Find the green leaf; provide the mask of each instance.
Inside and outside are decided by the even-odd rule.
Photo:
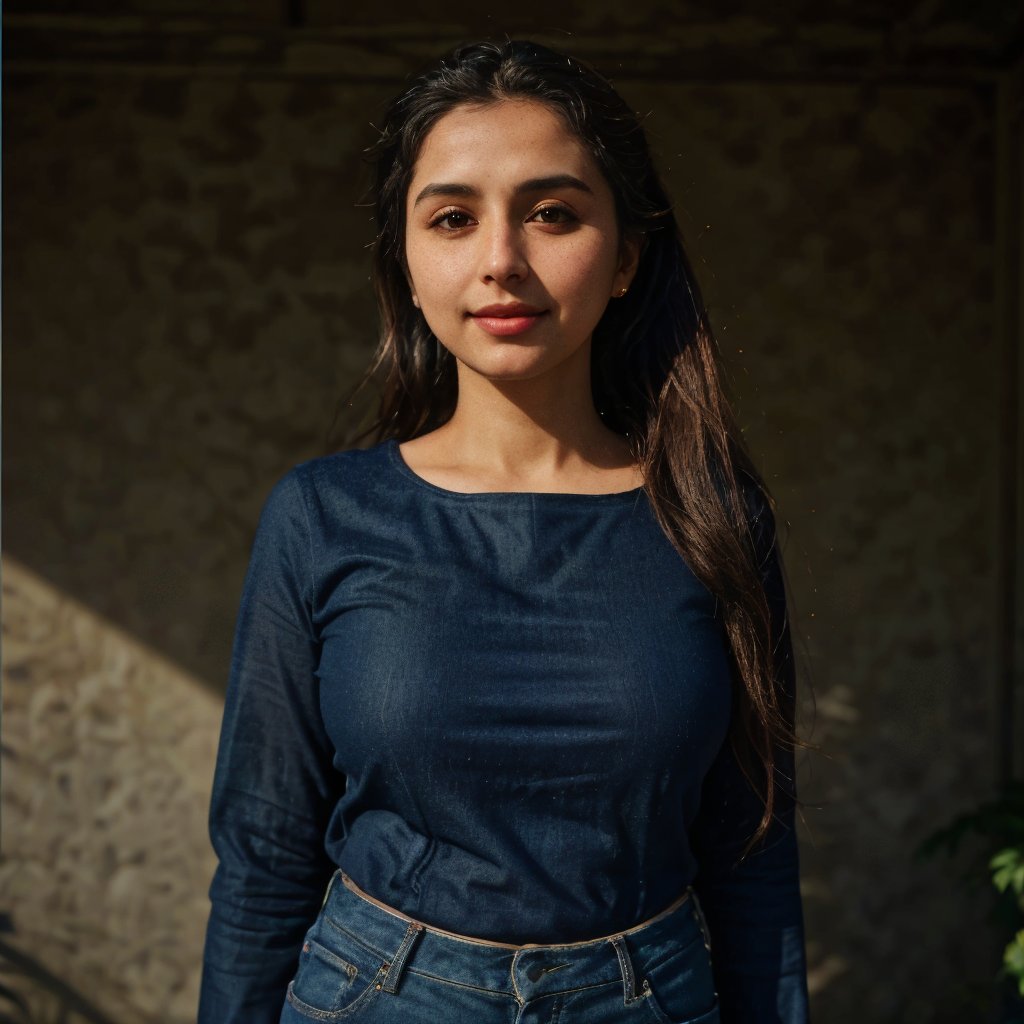
[[[1017,980],[1019,986],[1024,986],[1024,929],[1021,929],[1006,947],[1003,956],[1004,967],[1009,975]]]
[[[1012,847],[1008,847],[1000,851],[993,856],[990,861],[990,867],[994,869],[1013,866],[1021,861],[1021,850]]]
[[[1000,893],[1012,890],[1019,898],[1024,892],[1024,850],[1011,847],[1000,851],[990,859],[989,866],[992,871],[992,882]]]

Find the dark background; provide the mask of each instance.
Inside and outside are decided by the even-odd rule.
[[[913,860],[919,841],[1022,767],[1020,370],[1024,17],[1017,3],[872,2],[804,3],[520,3],[506,14],[480,15],[477,4],[391,3],[386,9],[306,0],[39,2],[4,4],[4,826],[0,895],[7,913],[0,981],[21,991],[41,1021],[63,1000],[86,1020],[187,1022],[192,1017],[210,865],[204,810],[236,606],[258,510],[272,482],[292,464],[326,450],[339,400],[362,371],[375,341],[363,151],[374,139],[372,123],[409,73],[459,40],[509,35],[536,38],[596,63],[643,116],[702,282],[747,437],[778,500],[805,681],[803,725],[824,753],[804,759],[802,844],[813,1000],[818,1021],[935,1022],[981,1020],[1002,942],[987,924],[988,892],[961,883],[958,862]]]

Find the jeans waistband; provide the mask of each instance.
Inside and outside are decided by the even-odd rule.
[[[636,977],[632,960],[637,955],[649,960],[651,953],[661,947],[671,948],[692,941],[702,930],[695,894],[689,888],[670,906],[651,919],[622,932],[577,943],[513,945],[485,940],[446,931],[417,921],[369,896],[339,870],[329,885],[321,915],[327,925],[339,929],[381,959],[384,974],[377,986],[393,993],[406,969],[443,981],[510,996],[523,1003],[542,996],[620,981],[627,1004],[644,995],[644,981]]]

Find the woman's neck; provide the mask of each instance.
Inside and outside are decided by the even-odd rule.
[[[584,493],[600,493],[631,489],[643,482],[624,438],[605,427],[592,403],[588,364],[583,379],[567,379],[566,374],[550,374],[526,380],[497,381],[481,377],[459,365],[459,399],[453,417],[442,427],[402,446],[403,456],[415,471],[433,483],[457,490],[570,491]]]

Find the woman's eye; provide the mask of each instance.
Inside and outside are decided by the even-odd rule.
[[[534,218],[545,224],[560,224],[567,223],[575,219],[571,213],[565,208],[557,206],[548,206],[537,210],[533,215]]]
[[[457,230],[468,225],[471,219],[468,214],[457,210],[447,210],[440,213],[430,223],[430,227],[438,227],[448,230]]]

